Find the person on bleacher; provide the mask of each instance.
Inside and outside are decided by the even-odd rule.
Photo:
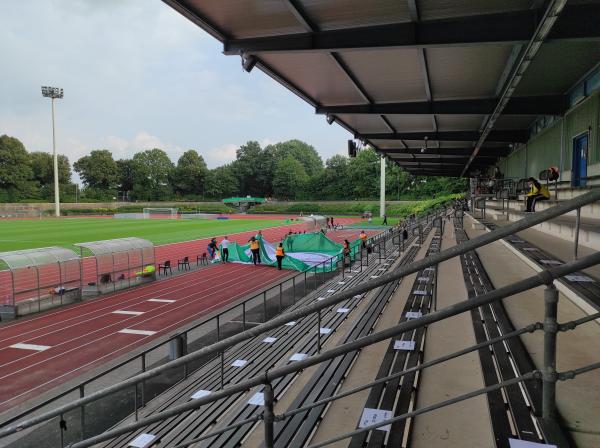
[[[547,200],[551,197],[548,189],[546,185],[543,185],[533,177],[529,177],[528,181],[530,184],[530,190],[527,194],[526,201],[526,212],[535,212],[535,205],[537,201],[543,200]]]

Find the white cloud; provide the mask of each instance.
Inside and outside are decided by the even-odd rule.
[[[209,168],[214,168],[231,162],[236,159],[236,152],[240,145],[238,144],[229,143],[218,147],[213,148],[206,151],[199,151],[203,157]]]

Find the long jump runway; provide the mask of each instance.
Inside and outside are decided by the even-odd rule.
[[[207,270],[200,270],[87,302],[0,328],[0,413],[125,353],[200,317],[220,308],[274,281],[293,274],[289,271],[280,271],[267,267],[236,264],[219,264]]]

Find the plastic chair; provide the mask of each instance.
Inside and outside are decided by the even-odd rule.
[[[158,265],[159,275],[160,275],[162,269],[164,275],[166,275],[167,271],[168,270],[172,276],[172,269],[170,260],[167,260],[163,263]]]

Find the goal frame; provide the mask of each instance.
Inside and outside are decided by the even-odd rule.
[[[164,219],[177,219],[179,210],[177,207],[143,207],[143,219],[151,219],[153,214],[156,215],[160,215]]]

